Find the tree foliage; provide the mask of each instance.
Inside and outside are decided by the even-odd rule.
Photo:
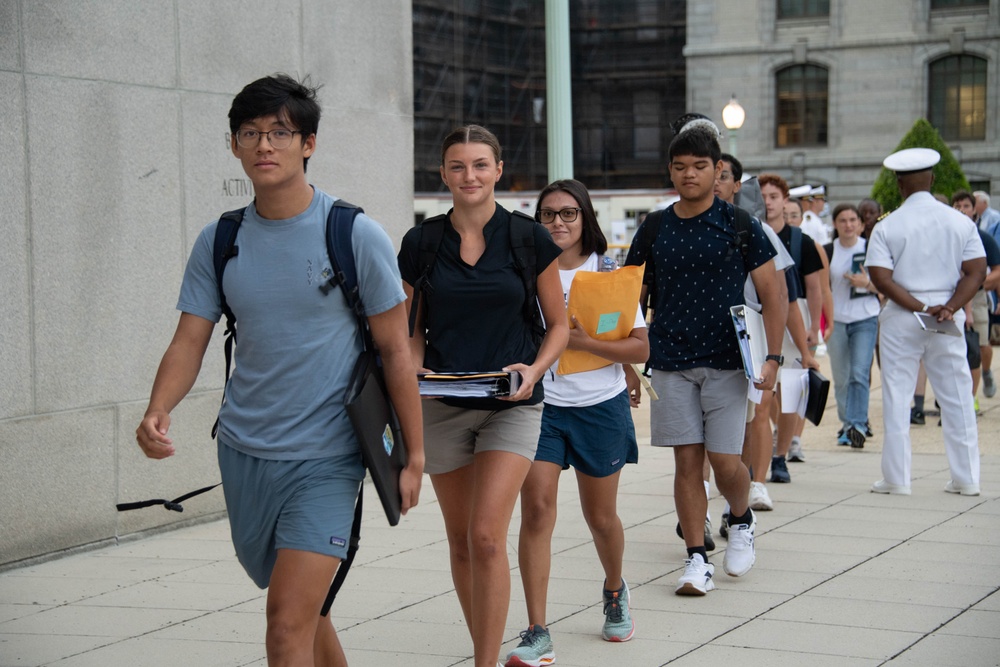
[[[933,168],[934,180],[932,192],[941,194],[949,198],[956,191],[961,189],[969,190],[970,186],[958,162],[935,128],[924,118],[917,120],[893,152],[909,148],[931,148],[941,153],[941,161]],[[873,186],[871,197],[880,203],[884,211],[891,211],[899,207],[902,201],[897,185],[895,173],[883,167]]]

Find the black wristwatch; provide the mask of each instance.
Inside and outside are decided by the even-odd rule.
[[[776,361],[777,364],[780,368],[783,364],[785,358],[781,355],[776,355],[770,354],[765,356],[765,361],[772,360]]]

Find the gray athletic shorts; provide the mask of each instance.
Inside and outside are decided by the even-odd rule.
[[[515,453],[533,461],[540,433],[543,404],[525,405],[498,411],[470,409],[450,406],[436,399],[422,400],[423,412],[425,455],[425,472],[429,474],[440,474],[453,471],[472,463],[476,453],[487,451],[505,451]]]
[[[724,371],[707,368],[698,368],[689,370],[669,372],[653,370],[652,385],[661,400],[651,402],[651,444],[655,446],[673,446],[703,443],[708,452],[723,454],[741,454],[746,420],[747,380],[743,371]]]
[[[234,547],[239,561],[256,585],[262,589],[268,586],[279,549],[291,549],[322,554],[344,560],[349,544],[356,501],[365,470],[359,453],[314,460],[271,460],[254,457],[220,443],[218,447],[218,457]]]

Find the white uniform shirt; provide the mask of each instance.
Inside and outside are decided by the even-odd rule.
[[[827,245],[830,241],[831,235],[826,225],[821,218],[811,211],[808,211],[803,214],[801,226],[801,230],[821,245]]]
[[[615,397],[626,389],[625,375],[621,364],[614,363],[598,369],[565,375],[557,375],[558,359],[544,376],[544,403],[562,407],[585,407],[595,405]],[[598,253],[593,253],[582,265],[574,269],[559,271],[565,298],[567,302],[573,279],[578,271],[598,271]],[[645,328],[646,324],[640,306],[636,313],[633,328]]]
[[[868,247],[866,267],[881,267],[893,270],[893,280],[920,301],[931,306],[943,304],[951,297],[961,277],[961,264],[965,261],[985,256],[985,251],[975,225],[968,216],[938,201],[928,191],[913,193],[899,208],[875,226]]]

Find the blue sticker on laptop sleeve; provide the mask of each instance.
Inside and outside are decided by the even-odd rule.
[[[600,334],[615,330],[617,327],[620,316],[620,312],[615,312],[613,313],[602,314],[599,319],[596,334]]]
[[[383,433],[383,444],[387,455],[391,455],[394,447],[394,441],[392,432],[388,424]]]

